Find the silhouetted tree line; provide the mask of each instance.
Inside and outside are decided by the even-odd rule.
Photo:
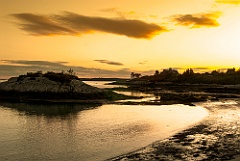
[[[229,69],[227,69],[225,73],[220,71],[214,70],[211,72],[200,73],[196,73],[190,68],[186,70],[181,74],[176,70],[171,68],[167,69],[165,69],[161,72],[160,73],[157,69],[154,74],[149,76],[143,76],[138,79],[143,80],[154,82],[164,82],[181,83],[200,84],[220,84],[224,85],[229,84],[235,85],[236,84],[240,84],[240,69],[236,70],[235,68]]]

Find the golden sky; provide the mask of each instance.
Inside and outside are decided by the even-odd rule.
[[[240,67],[240,0],[203,0],[199,1],[193,0],[121,0],[117,1],[113,0],[36,0],[0,0],[0,42],[1,46],[0,51],[0,77],[12,76],[38,70],[49,71],[61,71],[73,68],[80,77],[128,77],[131,72],[150,73],[156,70],[171,67],[180,70],[191,67],[196,71],[204,71],[221,68]]]

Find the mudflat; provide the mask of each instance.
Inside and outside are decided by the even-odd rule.
[[[178,133],[171,137],[154,143],[148,146],[134,152],[114,158],[109,159],[113,161],[122,160],[140,160],[175,161],[191,161],[189,160],[199,161],[206,160],[204,161],[228,160],[232,160],[236,161],[240,160],[239,156],[240,154],[240,99],[228,100],[224,99],[224,100],[199,103],[196,103],[196,105],[202,106],[209,110],[210,115],[196,125],[179,133]]]

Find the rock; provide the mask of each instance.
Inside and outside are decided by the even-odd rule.
[[[3,91],[8,91],[27,92],[42,92],[61,93],[71,92],[82,93],[94,93],[103,92],[103,90],[86,84],[79,80],[74,79],[70,81],[70,83],[62,83],[50,80],[48,78],[44,77],[37,77],[34,79],[33,79],[30,77],[25,77],[24,79],[20,80],[19,80],[15,77],[11,78],[8,81],[0,83],[0,90]]]
[[[74,99],[77,100],[85,100],[106,99],[123,99],[122,95],[114,93],[115,92],[104,90],[106,89],[101,89],[88,85],[81,81],[77,79],[67,79],[66,81],[50,80],[52,79],[42,76],[38,76],[34,77],[22,75],[22,76],[10,78],[8,81],[0,83],[0,99],[9,99],[18,101],[21,100],[31,100],[35,99],[46,100],[58,100],[58,101]],[[63,78],[66,75],[62,75]]]

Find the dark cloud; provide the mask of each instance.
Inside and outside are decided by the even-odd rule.
[[[48,15],[43,15],[28,13],[11,14],[11,16],[19,20],[20,29],[21,29],[33,35],[39,36],[44,35],[46,36],[51,35],[72,35],[77,36],[85,33],[97,31],[115,34],[122,35],[135,38],[144,38],[149,39],[162,32],[166,32],[168,31],[165,27],[152,23],[147,23],[143,21],[139,20],[129,19],[111,18],[95,17],[85,16],[69,12],[63,12],[62,14]]]
[[[225,4],[239,5],[240,4],[240,0],[216,0],[216,3]]]
[[[28,32],[33,35],[56,35],[75,35],[79,32],[72,29],[57,22],[54,18],[55,17],[44,15],[39,15],[28,13],[21,13],[19,14],[13,14],[11,15],[21,21],[21,23],[19,23],[20,29],[21,29]]]
[[[17,76],[22,74],[26,74],[28,72],[32,72],[41,71],[45,72],[50,71],[58,72],[65,71],[65,72],[71,68],[73,69],[76,74],[80,77],[128,77],[130,74],[130,70],[126,68],[125,68],[118,70],[107,70],[96,68],[88,68],[80,66],[73,66],[67,65],[67,62],[59,62],[39,61],[18,60],[0,60],[0,78],[6,77]]]
[[[54,66],[63,67],[65,63],[66,64],[68,63],[66,62],[57,62],[41,61],[36,61],[20,60],[2,60],[1,62],[9,64],[13,64],[26,65],[32,65],[44,67],[49,67]]]
[[[213,70],[208,67],[194,67],[192,68],[194,72],[199,73],[211,72]]]
[[[147,64],[147,61],[143,61],[138,63],[141,65],[143,65]]]
[[[206,67],[195,67],[191,69],[198,70],[210,70],[210,68]]]
[[[113,65],[122,66],[123,64],[119,62],[117,62],[106,60],[93,60],[100,63],[108,64],[109,65]]]
[[[176,15],[172,16],[172,21],[176,22],[178,26],[179,25],[188,26],[191,28],[211,27],[216,27],[220,25],[217,21],[216,19],[220,17],[221,13],[222,12],[213,12],[211,13],[190,14],[184,14]]]

